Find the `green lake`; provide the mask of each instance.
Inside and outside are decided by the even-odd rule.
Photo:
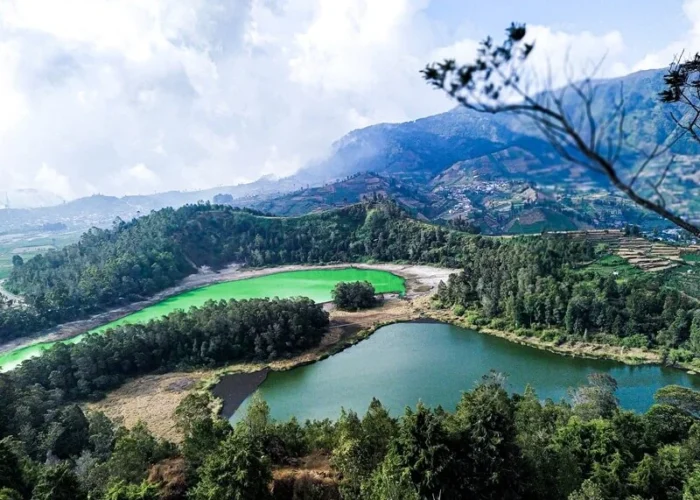
[[[308,419],[337,418],[342,407],[364,414],[373,397],[377,398],[396,416],[407,406],[414,406],[420,400],[431,406],[439,405],[453,410],[463,391],[471,389],[481,377],[492,369],[507,374],[510,392],[522,392],[528,383],[532,385],[541,399],[550,398],[556,401],[567,397],[568,389],[585,384],[591,372],[608,372],[620,384],[617,395],[623,408],[643,412],[652,404],[654,391],[666,385],[675,384],[700,389],[700,377],[690,375],[682,371],[654,365],[628,366],[618,362],[568,357],[509,342],[503,339],[450,325],[435,323],[401,323],[383,327],[368,339],[336,355],[316,363],[284,372],[270,372],[258,390],[270,406],[272,418],[284,421],[294,415],[301,421]],[[231,418],[237,421],[245,411],[248,398]]]
[[[337,282],[350,281],[370,281],[378,293],[405,292],[404,280],[400,277],[385,271],[353,268],[335,269],[305,270],[275,273],[264,276],[220,283],[191,290],[169,298],[81,335],[62,341],[66,343],[77,343],[88,333],[102,333],[109,329],[128,323],[143,323],[166,315],[176,310],[199,306],[210,300],[233,299],[246,299],[271,297],[288,298],[298,296],[308,297],[316,302],[331,301],[331,293]],[[56,342],[44,342],[23,347],[0,354],[0,371],[12,369],[26,359],[39,355],[42,351],[52,346]]]

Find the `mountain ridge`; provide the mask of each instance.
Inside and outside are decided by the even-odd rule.
[[[128,219],[167,206],[177,207],[189,203],[212,200],[218,194],[231,195],[228,203],[281,214],[297,214],[346,204],[344,197],[357,201],[376,191],[403,200],[403,206],[426,218],[465,216],[482,198],[489,202],[480,209],[489,211],[493,201],[487,197],[499,192],[505,196],[495,205],[502,207],[502,201],[514,198],[528,185],[538,189],[549,188],[548,199],[564,203],[576,190],[598,198],[612,194],[607,178],[562,160],[545,141],[521,120],[509,115],[485,115],[458,106],[445,112],[402,123],[381,123],[352,131],[334,142],[329,155],[308,165],[292,176],[277,180],[263,178],[245,185],[217,187],[195,192],[172,192],[128,197],[90,197],[66,203],[55,208],[24,211],[0,210],[0,227],[29,227],[38,220],[43,223],[60,222],[82,228],[94,225],[106,227],[117,217]],[[621,87],[629,108],[627,140],[642,145],[654,145],[665,139],[675,128],[666,108],[656,97],[663,84],[663,70],[647,70],[612,79],[597,80],[599,102],[594,112],[606,117]],[[678,206],[681,211],[700,214],[700,187],[692,185],[696,160],[700,157],[700,146],[689,140],[681,140],[674,145],[679,171],[670,175],[667,182],[677,201],[680,185],[688,193]],[[358,178],[350,187],[349,178],[370,173],[381,177],[382,189],[371,188],[369,177]],[[627,151],[628,169],[634,164],[634,155]],[[408,196],[401,194],[401,189],[411,191]],[[655,169],[650,167],[648,175],[653,175]],[[497,214],[483,214],[493,219]],[[347,194],[338,199],[339,191]]]

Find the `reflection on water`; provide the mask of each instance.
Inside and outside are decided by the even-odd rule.
[[[619,383],[618,396],[623,407],[637,411],[645,411],[653,402],[653,392],[666,385],[677,384],[700,389],[700,378],[681,371],[654,365],[630,366],[611,361],[568,357],[509,342],[503,339],[446,324],[404,323],[383,327],[367,340],[336,355],[317,363],[285,372],[272,372],[259,389],[270,406],[273,417],[280,420],[295,416],[300,420],[338,417],[341,406],[364,414],[373,397],[377,397],[395,415],[420,400],[429,405],[453,409],[462,391],[470,389],[481,377],[492,369],[507,374],[510,392],[522,392],[528,383],[535,388],[539,397],[557,400],[567,397],[569,388],[585,384],[590,373],[605,372],[613,376]],[[236,421],[245,410],[246,401],[233,417]]]

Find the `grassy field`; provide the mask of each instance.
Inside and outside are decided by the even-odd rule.
[[[544,231],[572,231],[577,229],[576,225],[567,217],[562,214],[548,210],[543,209],[531,214],[525,214],[514,221],[507,229],[507,234],[535,234]]]
[[[8,277],[10,273],[12,265],[11,262],[11,257],[4,256],[0,256],[0,280]]]
[[[78,240],[80,233],[61,233],[53,235],[45,234],[11,235],[5,235],[0,242],[0,280],[8,277],[12,269],[12,257],[19,254],[25,261],[40,253],[44,253],[52,248],[60,248]]]
[[[601,258],[583,269],[587,271],[592,271],[603,276],[608,276],[617,273],[618,280],[622,280],[627,279],[635,275],[641,274],[644,272],[639,268],[632,265],[625,259],[617,255],[608,255]]]
[[[667,284],[684,292],[687,294],[700,300],[700,266],[696,266],[684,265],[667,272]]]
[[[681,256],[686,262],[693,263],[700,263],[700,253],[696,253],[689,252],[685,253],[682,253]]]

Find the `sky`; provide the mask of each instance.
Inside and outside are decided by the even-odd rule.
[[[584,2],[545,0],[101,0],[0,0],[0,192],[29,188],[47,191],[68,199],[94,194],[146,194],[174,189],[189,190],[253,181],[263,175],[286,176],[327,153],[332,143],[347,132],[376,123],[406,121],[448,110],[454,104],[422,81],[419,72],[428,62],[448,57],[466,61],[472,58],[479,40],[490,34],[499,40],[510,21],[526,22],[536,43],[532,65],[558,68],[568,55],[571,66],[585,68],[604,58],[601,76],[618,76],[642,69],[665,67],[678,52],[700,50],[700,0],[588,0]]]

